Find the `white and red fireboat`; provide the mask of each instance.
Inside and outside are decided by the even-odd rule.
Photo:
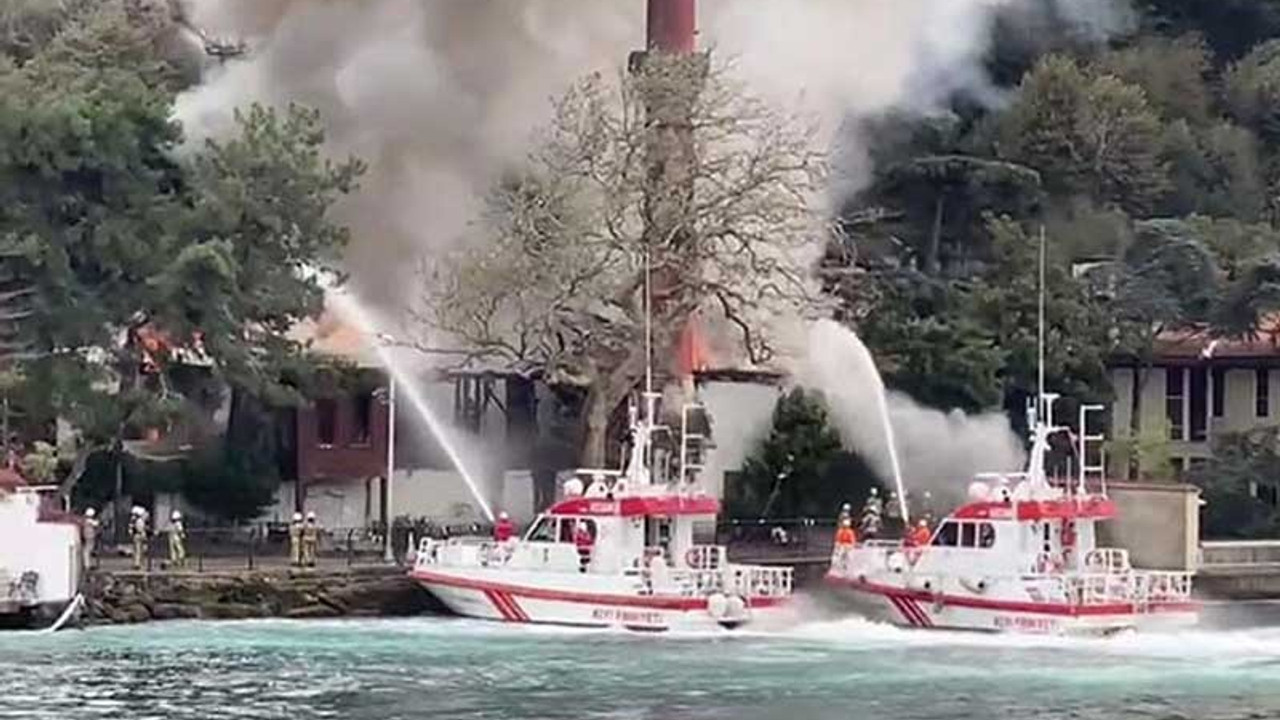
[[[77,518],[60,510],[56,486],[31,487],[13,470],[0,467],[0,629],[31,629],[49,625],[62,614],[54,626],[60,627],[77,609],[81,600],[78,590],[83,569],[81,565],[81,532]]]
[[[1082,407],[1076,449],[1079,475],[1070,479],[1048,480],[1044,464],[1051,436],[1070,430],[1052,425],[1053,395],[1041,394],[1040,412],[1032,411],[1032,447],[1026,473],[981,476],[969,487],[969,501],[940,522],[927,544],[872,540],[850,549],[837,547],[825,581],[835,594],[870,619],[908,627],[1049,634],[1111,634],[1122,631],[1196,624],[1200,605],[1192,599],[1192,573],[1133,569],[1125,549],[1098,546],[1098,522],[1116,517],[1116,504],[1108,497],[1102,463],[1091,467],[1085,458],[1099,458],[1101,436],[1084,433],[1085,421],[1100,407]]]
[[[656,393],[643,394],[646,407],[643,419],[634,405],[630,408],[630,438],[623,470],[581,470],[563,484],[564,497],[536,519],[522,539],[500,543],[481,539],[422,540],[410,575],[458,615],[517,623],[538,623],[653,631],[731,628],[754,622],[782,607],[793,594],[792,568],[731,564],[722,545],[699,544],[696,536],[713,532],[720,503],[697,486],[702,436],[690,431],[690,418],[702,408],[693,404],[682,409],[679,454],[656,444],[655,439],[673,436],[669,429],[655,424]],[[584,529],[591,534],[589,548],[577,541]]]

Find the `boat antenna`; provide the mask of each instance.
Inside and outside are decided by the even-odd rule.
[[[1038,309],[1038,380],[1036,404],[1038,421],[1048,409],[1043,407],[1045,395],[1045,387],[1046,303],[1046,239],[1045,228],[1043,223],[1040,227],[1039,242],[1039,286]]]
[[[644,304],[645,326],[645,393],[647,398],[653,391],[652,352],[652,292],[651,269],[651,255],[649,247],[646,243],[644,255]]]

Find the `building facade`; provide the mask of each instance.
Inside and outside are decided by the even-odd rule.
[[[1132,437],[1134,428],[1143,442],[1163,441],[1175,475],[1195,466],[1212,456],[1214,435],[1280,426],[1280,317],[1269,319],[1253,337],[1244,339],[1214,339],[1204,329],[1163,332],[1156,340],[1151,362],[1142,368],[1131,362],[1117,362],[1109,369],[1115,396],[1112,419],[1115,437]],[[1277,487],[1264,483],[1254,489],[1256,496],[1276,503]],[[1125,477],[1131,474],[1126,468],[1111,467],[1112,477]]]

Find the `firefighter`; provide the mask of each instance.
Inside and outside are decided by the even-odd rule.
[[[927,520],[921,519],[913,530],[908,535],[906,539],[906,545],[914,547],[923,547],[929,545],[932,535]]]
[[[506,512],[500,512],[496,523],[493,530],[494,541],[499,544],[505,544],[513,538],[515,531],[514,525]]]
[[[883,510],[883,502],[879,496],[877,488],[871,488],[870,493],[864,505],[860,522],[860,531],[863,536],[869,539],[876,537],[879,533],[881,526],[881,517]]]
[[[83,569],[87,571],[92,568],[96,551],[96,545],[100,530],[100,523],[96,516],[96,509],[88,508],[85,512],[85,517],[82,526],[82,561]]]
[[[291,566],[300,567],[302,564],[302,542],[304,527],[303,515],[299,512],[295,512],[292,517],[292,521],[289,527],[289,554]]]
[[[185,545],[186,535],[185,527],[180,511],[174,510],[171,516],[170,524],[167,532],[168,542],[169,560],[171,567],[181,568],[185,566],[186,558],[186,549]]]
[[[574,530],[573,539],[579,558],[580,572],[586,573],[590,563],[594,542],[594,537],[586,521],[579,520]]]
[[[896,492],[891,492],[888,497],[885,509],[885,530],[888,535],[892,537],[901,537],[905,529],[902,516],[900,503],[897,496]]]
[[[303,564],[308,567],[315,567],[320,533],[320,529],[314,512],[308,512],[302,534],[302,556]]]
[[[132,544],[133,566],[135,570],[143,569],[144,559],[146,555],[148,539],[148,527],[146,511],[141,506],[133,506],[131,513],[131,519],[129,528]]]
[[[837,527],[842,526],[846,520],[852,520],[852,508],[850,503],[844,503],[841,507],[837,520]]]
[[[851,519],[847,519],[842,522],[837,531],[835,538],[835,548],[836,562],[840,567],[844,567],[847,563],[849,555],[857,543],[857,534],[853,527]]]

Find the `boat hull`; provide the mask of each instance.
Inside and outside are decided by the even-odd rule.
[[[827,587],[844,606],[871,620],[912,628],[1055,635],[1108,635],[1129,630],[1150,631],[1192,626],[1198,622],[1200,604],[1193,602],[1160,603],[1139,607],[1131,603],[1086,606],[985,597],[937,594],[896,585],[829,574],[825,580]]]
[[[494,621],[602,628],[612,627],[645,632],[719,630],[757,623],[778,612],[785,606],[785,598],[743,598],[746,613],[713,616],[707,598],[666,595],[641,595],[548,582],[520,582],[440,569],[416,569],[410,576],[457,615]]]

